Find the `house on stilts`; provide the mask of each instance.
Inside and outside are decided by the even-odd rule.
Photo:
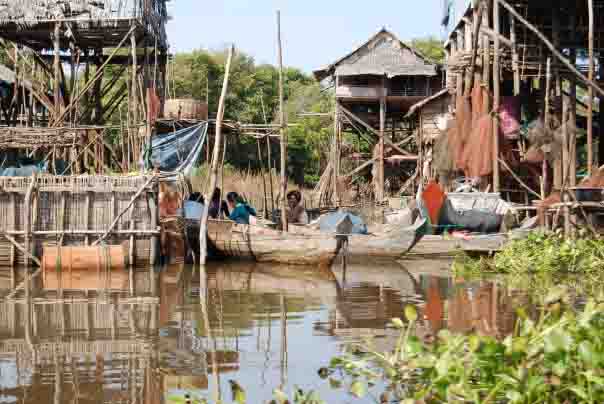
[[[439,92],[443,86],[441,67],[386,29],[382,29],[361,46],[335,62],[314,72],[316,78],[321,81],[329,80],[335,88],[336,108],[332,156],[330,168],[332,178],[350,178],[372,167],[375,200],[382,201],[386,196],[388,188],[393,191],[401,189],[404,183],[411,184],[418,178],[417,169],[421,154],[421,143],[416,138],[416,127],[404,118],[411,107],[422,100]],[[369,144],[370,153],[342,153],[343,133],[358,133],[359,144]],[[400,170],[394,175],[389,175],[392,166],[398,166]],[[339,201],[341,196],[334,186],[335,195],[332,200]],[[393,183],[397,180],[402,180],[398,187]]]

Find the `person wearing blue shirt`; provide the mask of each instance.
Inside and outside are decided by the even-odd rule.
[[[250,206],[235,192],[231,192],[227,194],[227,202],[229,206],[231,212],[229,216],[229,219],[239,224],[250,224],[250,216],[257,216],[255,209]]]

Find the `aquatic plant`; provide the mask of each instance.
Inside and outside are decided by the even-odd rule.
[[[414,335],[417,317],[415,309],[410,306],[405,311],[406,324],[400,319],[392,319],[392,325],[402,331],[393,352],[376,352],[370,342],[352,346],[349,352],[332,360],[327,371],[332,378],[335,374],[350,382],[350,386],[364,386],[379,380],[386,380],[389,386],[381,398],[381,402],[424,403],[457,402],[488,403],[604,403],[604,303],[590,299],[582,310],[576,312],[566,305],[568,301],[564,288],[558,288],[543,299],[541,316],[536,320],[531,319],[522,310],[514,333],[502,340],[476,335],[455,335],[443,330],[433,343],[424,342]],[[357,388],[361,393],[365,388]]]
[[[535,272],[597,274],[604,270],[604,239],[586,238],[566,238],[558,234],[532,233],[525,239],[513,241],[501,252],[494,256],[490,270],[500,273],[518,273]]]

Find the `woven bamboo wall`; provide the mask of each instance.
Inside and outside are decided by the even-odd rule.
[[[30,203],[26,203],[27,193],[33,178],[0,177],[0,230],[5,231],[20,244],[24,246],[26,234],[31,240],[31,252],[40,258],[44,246],[68,245],[77,246],[90,245],[108,230],[115,218],[129,205],[131,200],[150,178],[143,176],[132,177],[80,176],[40,176],[36,180]],[[159,234],[157,218],[158,194],[156,183],[152,182],[120,219],[104,242],[114,245],[122,244],[132,257],[132,264],[142,264],[153,262],[158,250],[152,247]],[[0,234],[0,266],[9,266],[25,264],[24,254],[4,236]],[[30,229],[25,229],[25,217],[30,214]],[[129,248],[132,243],[135,249]]]

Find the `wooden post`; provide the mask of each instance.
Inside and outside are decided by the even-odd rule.
[[[549,129],[550,125],[550,106],[551,84],[551,58],[547,57],[546,70],[545,94],[544,101],[544,127]],[[542,164],[542,178],[543,184],[542,195],[542,199],[545,199],[547,191],[547,182],[548,164],[544,154],[544,160]],[[556,172],[556,170],[559,166],[555,161],[554,166],[554,187],[559,188],[561,185],[561,180],[560,182],[561,174]]]
[[[217,113],[216,126],[216,133],[210,172],[210,182],[204,200],[210,202],[213,191],[216,187],[218,172],[218,164],[220,156],[220,146],[222,143],[222,124],[224,116],[224,112],[230,72],[232,59],[234,52],[234,46],[230,46],[225,69],[225,73],[222,90]],[[207,255],[207,228],[209,209],[209,203],[205,203],[200,225],[200,266],[205,266]],[[201,270],[200,273],[201,278],[205,276],[205,271]]]
[[[565,57],[556,48],[536,27],[524,18],[505,0],[495,0],[498,2],[513,15],[516,19],[524,24],[532,33],[536,35],[557,59],[569,70],[587,86],[593,87],[594,90],[599,94],[604,96],[604,90],[600,87],[592,80],[590,80],[586,77]],[[556,33],[555,28],[553,33]]]
[[[593,175],[593,164],[594,160],[593,153],[593,104],[594,98],[593,89],[590,85],[588,88],[588,102],[587,125],[587,164],[588,176]],[[588,0],[589,24],[588,51],[589,65],[588,80],[593,81],[594,79],[594,11],[593,0]],[[600,111],[604,106],[601,102],[600,107]],[[600,161],[602,161],[602,156],[600,156]],[[599,131],[603,131],[601,127]]]
[[[333,151],[332,155],[333,165],[333,183],[334,201],[336,207],[340,205],[340,196],[338,192],[338,179],[340,175],[340,159],[339,118],[339,106],[338,101],[336,96],[335,104],[334,109],[335,109],[334,116],[334,130]],[[336,75],[336,83],[338,82],[338,78]],[[337,83],[336,86],[337,89]]]
[[[288,141],[287,136],[287,130],[285,122],[284,97],[283,57],[282,52],[281,27],[281,20],[280,11],[277,11],[277,29],[278,51],[279,75],[279,107],[280,129],[281,179],[281,218],[283,227],[283,231],[288,232],[287,203],[287,198],[286,198],[288,182],[287,169],[287,145]]]
[[[25,196],[24,205],[23,221],[24,235],[24,254],[25,266],[28,267],[29,266],[30,258],[34,254],[31,254],[31,239],[32,226],[31,224],[32,210],[31,210],[33,193],[35,189],[37,182],[37,177],[35,172],[31,178],[31,183],[30,183]],[[26,274],[26,279],[28,278],[28,274]]]
[[[490,82],[491,84],[490,75],[491,69],[490,42],[490,38],[486,32],[483,36],[483,76],[482,78],[484,86],[485,94],[490,94]],[[488,2],[484,2],[483,7],[483,23],[484,27],[489,28],[490,15],[489,11]],[[483,96],[483,107],[485,112],[490,110],[490,96]]]
[[[382,77],[382,93],[380,97],[380,111],[379,134],[379,138],[378,151],[379,155],[378,168],[378,177],[377,192],[376,196],[377,202],[382,202],[385,197],[385,167],[384,144],[385,132],[386,110],[386,105],[385,88],[386,78]]]
[[[576,186],[577,156],[576,139],[576,135],[569,135],[568,142],[569,157],[568,176],[568,182],[572,188]],[[569,79],[570,89],[570,102],[567,120],[563,120],[562,123],[567,126],[567,122],[576,127],[577,99],[577,82],[575,78],[571,76]],[[575,65],[576,63],[577,54],[575,49],[570,49],[570,55],[571,59]],[[591,150],[590,143],[588,140],[588,150]],[[593,157],[590,158],[593,162]],[[572,132],[576,134],[576,131]],[[588,166],[591,166],[588,162]]]
[[[270,194],[271,204],[271,216],[275,209],[274,196],[273,173],[272,160],[272,156],[270,139],[270,135],[266,136],[267,152],[268,171],[269,175]]]
[[[61,22],[56,22],[54,28],[53,40],[54,50],[53,61],[54,71],[53,92],[55,113],[58,117],[60,114],[60,86],[61,70],[60,63],[60,30]]]
[[[562,149],[562,155],[563,189],[562,200],[565,204],[563,208],[564,214],[564,230],[565,236],[570,236],[570,213],[568,204],[569,200],[567,185],[569,178],[570,171],[569,162],[569,148],[568,127],[567,123],[568,115],[568,100],[567,96],[563,95],[562,129],[563,142]]]
[[[132,116],[133,116],[132,122],[135,127],[138,123],[139,118],[138,113],[137,90],[138,87],[137,76],[138,69],[137,66],[137,46],[136,33],[132,31],[131,38],[131,46],[132,62],[131,95],[132,95],[130,103]],[[134,134],[138,137],[138,132]]]
[[[509,13],[510,35],[510,39],[512,42],[512,66],[514,82],[514,95],[517,96],[520,94],[520,88],[521,84],[519,66],[519,58],[517,46],[517,42],[515,22],[516,22],[513,16]]]
[[[500,47],[500,42],[499,38],[500,32],[499,3],[500,0],[493,0],[493,21],[495,33],[494,44],[493,77],[493,92],[494,96],[493,111],[493,151],[493,189],[496,193],[500,191],[499,150],[499,121],[498,116],[500,104],[500,61],[499,57]]]

